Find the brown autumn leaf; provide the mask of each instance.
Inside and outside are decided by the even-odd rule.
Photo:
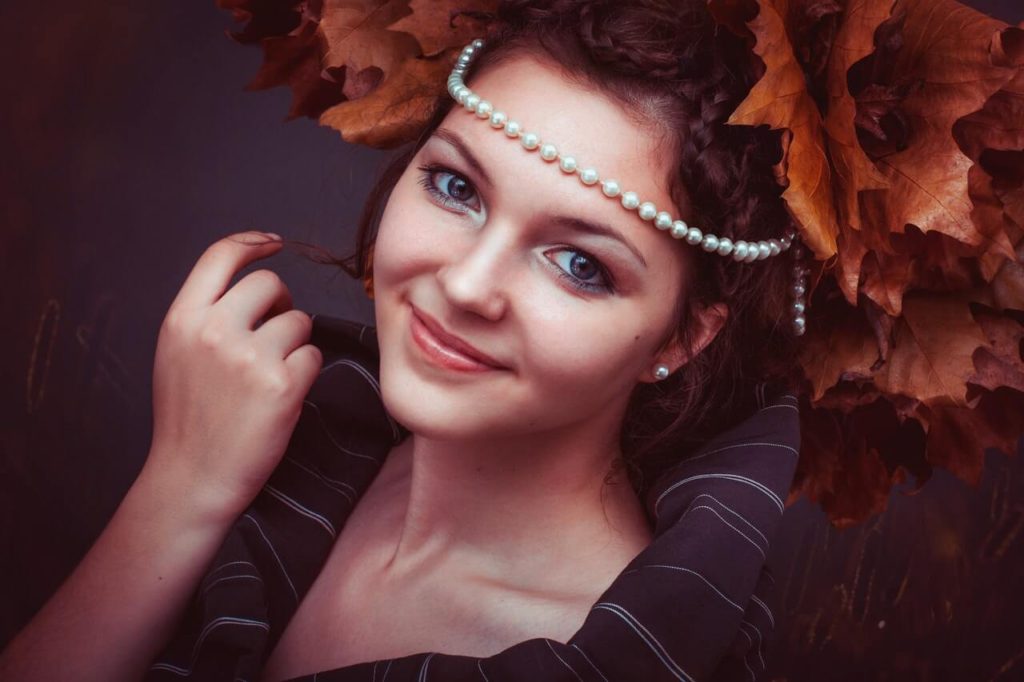
[[[788,150],[789,163],[788,186],[782,195],[800,228],[803,241],[821,261],[836,254],[836,216],[832,198],[831,173],[823,140],[821,115],[807,88],[805,77],[795,55],[779,10],[785,0],[757,0],[761,10],[748,25],[758,39],[753,51],[765,62],[766,71],[728,120],[729,124],[758,126],[764,124],[774,129],[788,129],[794,134]]]
[[[1009,82],[1015,74],[1014,68],[992,65],[993,52],[998,46],[997,33],[1006,28],[1005,24],[950,0],[898,0],[897,11],[905,13],[902,48],[897,51],[890,69],[900,79],[921,84],[902,101],[901,109],[912,129],[907,149],[876,159],[876,164],[890,182],[890,191],[865,193],[861,200],[873,208],[872,225],[881,224],[898,233],[909,223],[925,232],[937,230],[967,244],[979,245],[986,237],[972,222],[967,176],[972,161],[960,149],[952,135],[953,124],[960,118],[980,109],[988,98]],[[892,298],[898,292],[889,291],[887,297]]]
[[[439,97],[446,96],[444,81],[454,62],[457,49],[434,58],[411,58],[388,75],[375,90],[358,100],[342,102],[325,111],[320,118],[320,123],[338,130],[346,141],[363,144],[380,149],[389,149],[404,143],[416,135],[437,104]]]
[[[894,341],[888,360],[874,375],[875,384],[885,393],[912,397],[930,405],[967,405],[967,381],[975,372],[972,357],[975,349],[986,344],[987,340],[973,317],[966,297],[913,291],[904,297],[903,313],[897,322],[893,333]]]
[[[413,36],[407,33],[390,30],[389,26],[411,13],[408,0],[324,0],[320,25],[326,41],[327,49],[323,59],[325,65],[331,67],[345,66],[349,72],[357,73],[373,66],[383,71],[385,81],[395,68],[404,65],[408,59],[419,56],[421,52],[418,44]]]
[[[1011,317],[989,310],[978,310],[973,314],[988,341],[987,345],[980,347],[974,352],[973,359],[976,371],[967,381],[993,391],[1004,386],[1024,392],[1024,360],[1021,353],[1021,346],[1024,341],[1024,325]]]
[[[928,428],[926,451],[929,462],[936,466],[941,466],[973,486],[978,484],[983,468],[985,449],[996,448],[1010,455],[1015,454],[1021,430],[1021,416],[1024,412],[1024,393],[1003,387],[991,392],[983,392],[975,408],[959,406],[922,406],[921,418]]]
[[[421,47],[423,56],[432,57],[452,47],[463,47],[474,39],[483,36],[486,31],[486,23],[479,20],[479,15],[494,12],[498,5],[497,0],[458,0],[458,2],[439,2],[435,0],[411,0],[409,5],[413,13],[402,18],[389,27],[394,31],[403,31],[414,36]]]
[[[812,385],[811,400],[818,402],[828,390],[842,380],[871,379],[872,368],[878,359],[879,351],[876,336],[861,311],[848,305],[842,298],[830,302],[828,309],[818,308],[815,313],[816,324],[808,329],[800,351],[800,358],[804,373]]]
[[[857,138],[855,122],[857,113],[856,102],[850,92],[847,77],[850,68],[873,51],[875,30],[889,16],[894,0],[853,0],[846,6],[827,66],[826,92],[828,96],[826,114],[823,124],[834,172],[833,179],[839,229],[838,248],[840,252],[836,276],[847,301],[856,306],[861,262],[865,253],[863,242],[858,235],[846,235],[848,231],[862,229],[859,205],[860,192],[888,188],[888,182],[864,151]]]

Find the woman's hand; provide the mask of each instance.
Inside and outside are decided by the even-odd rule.
[[[214,242],[199,259],[169,309],[160,330],[155,357],[153,384],[154,430],[151,451],[144,467],[152,475],[181,483],[193,499],[212,513],[237,516],[254,498],[281,459],[301,411],[302,402],[323,364],[320,350],[308,343],[313,325],[310,316],[293,308],[289,290],[276,274],[268,270],[253,271],[228,290],[231,279],[248,264],[276,253],[282,245],[276,235],[245,231]]]

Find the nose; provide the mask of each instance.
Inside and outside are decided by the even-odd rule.
[[[511,261],[510,242],[495,229],[481,231],[472,242],[454,245],[447,261],[437,272],[436,276],[444,294],[452,305],[475,313],[489,320],[498,320],[504,315],[508,304],[507,291],[508,276],[505,267]]]

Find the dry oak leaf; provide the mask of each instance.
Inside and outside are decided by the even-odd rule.
[[[413,14],[404,17],[390,26],[390,30],[407,32],[415,37],[421,48],[423,56],[429,57],[434,56],[452,47],[462,48],[476,38],[482,37],[486,32],[485,24],[474,19],[474,14],[495,12],[498,5],[498,0],[462,0],[442,2],[435,0],[411,0],[410,5]],[[457,12],[467,12],[456,16],[452,15]]]
[[[401,67],[395,69],[369,94],[357,100],[341,102],[324,112],[319,119],[321,124],[339,130],[346,141],[366,145],[380,149],[391,149],[414,138],[436,107],[440,97],[446,94],[444,83],[447,73],[451,70],[456,50],[434,58],[414,58],[406,60]]]
[[[859,309],[848,305],[843,298],[839,298],[817,308],[815,314],[816,324],[808,328],[800,350],[800,361],[805,375],[811,384],[811,401],[817,403],[827,391],[841,381],[870,380],[872,376],[872,369],[879,357],[879,346],[871,326]]]
[[[1024,392],[1024,359],[1021,354],[1021,345],[1024,340],[1024,325],[1009,317],[992,312],[981,310],[974,313],[974,318],[979,324],[988,340],[988,344],[977,349],[972,357],[977,371],[967,380],[973,383],[993,391],[1001,387],[1008,387]],[[1024,431],[1024,415],[1021,415],[1022,431]]]
[[[861,197],[863,205],[872,207],[872,219],[865,222],[864,230],[878,224],[897,233],[910,223],[925,232],[936,230],[967,244],[978,245],[988,240],[971,220],[971,203],[968,193],[968,171],[972,162],[959,148],[953,135],[953,125],[960,118],[980,109],[988,98],[1009,82],[1015,75],[1015,68],[993,65],[993,51],[999,47],[998,35],[1007,25],[951,0],[899,0],[894,11],[907,13],[903,29],[904,45],[896,53],[891,69],[896,79],[921,84],[902,101],[901,111],[910,123],[911,135],[908,148],[876,159],[876,164],[890,182],[890,191],[864,193]]]
[[[911,397],[930,405],[967,406],[967,382],[975,371],[972,357],[975,350],[988,342],[970,310],[970,294],[957,295],[922,292],[912,292],[905,295],[902,316],[896,322],[893,333],[893,341],[888,360],[873,376],[876,386],[885,393]]]
[[[851,0],[845,8],[827,66],[826,88],[828,99],[824,127],[834,172],[833,179],[839,234],[838,242],[840,257],[836,264],[836,278],[845,297],[851,305],[856,305],[861,262],[866,251],[859,235],[847,235],[850,230],[860,230],[862,226],[859,205],[859,192],[888,188],[888,182],[864,151],[857,138],[855,122],[857,114],[856,102],[849,91],[847,76],[850,68],[874,49],[874,31],[890,14],[895,0]]]
[[[766,124],[773,129],[788,129],[793,133],[792,141],[788,148],[788,186],[782,195],[800,228],[803,241],[820,261],[836,254],[836,216],[832,196],[831,173],[823,141],[821,114],[807,89],[805,77],[795,54],[780,13],[786,14],[785,0],[757,0],[761,10],[748,26],[756,36],[755,52],[765,63],[765,73],[729,118],[728,124],[756,126]]]
[[[323,58],[326,67],[346,67],[349,73],[357,73],[374,66],[383,71],[385,81],[393,70],[404,65],[407,60],[420,55],[420,48],[413,36],[407,33],[390,30],[387,27],[410,13],[407,0],[325,0],[322,11],[320,26],[326,40],[327,50]]]
[[[922,406],[920,416],[928,429],[926,455],[931,464],[943,467],[970,484],[976,486],[980,480],[983,469],[985,449],[996,448],[1011,455],[1016,453],[1022,429],[1021,417],[1024,413],[1024,393],[1007,388],[1000,388],[992,392],[985,391],[974,408],[959,406]]]

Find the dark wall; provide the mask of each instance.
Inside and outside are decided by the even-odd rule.
[[[5,36],[0,46],[0,270],[2,329],[0,368],[0,645],[6,642],[48,598],[91,545],[133,480],[147,453],[151,424],[151,369],[158,329],[167,307],[201,251],[217,237],[242,229],[261,228],[344,252],[373,175],[387,154],[343,143],[335,132],[305,120],[282,123],[290,99],[288,91],[242,92],[262,60],[259,49],[239,47],[223,35],[231,20],[209,0],[192,3],[75,3],[59,0],[48,3],[4,3],[0,15]],[[855,528],[837,532],[806,499],[787,509],[771,561],[777,568],[779,629],[768,661],[776,678],[797,680],[914,679],[1024,680],[1024,537],[1024,463],[990,452],[982,482],[976,491],[941,471],[913,498],[895,490],[886,512]],[[372,308],[358,282],[285,253],[264,263],[284,276],[300,309],[372,321]],[[994,1],[974,5],[1011,22],[1024,18],[1019,0]]]

